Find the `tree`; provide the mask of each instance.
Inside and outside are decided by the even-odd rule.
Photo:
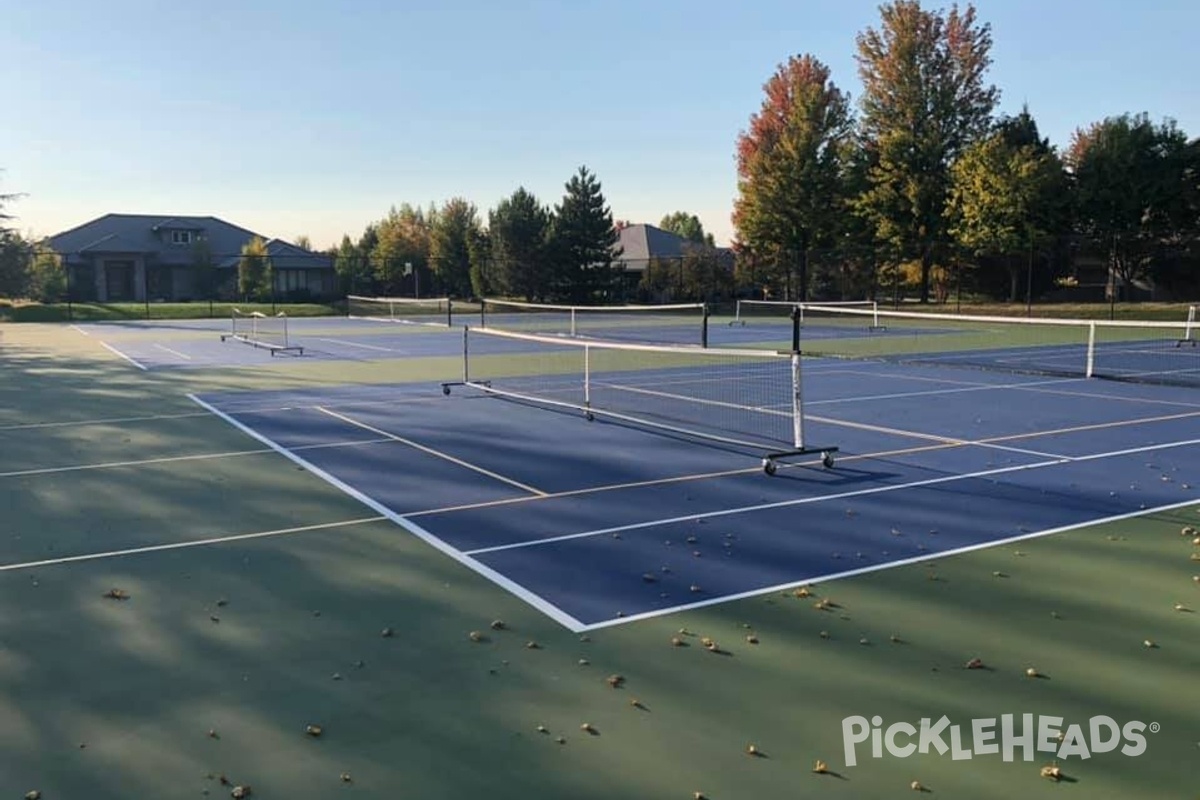
[[[1145,114],[1133,116],[1127,114],[1106,119],[1074,133],[1066,158],[1074,181],[1078,232],[1106,252],[1112,277],[1121,281],[1112,287],[1118,299],[1123,289],[1149,273],[1155,251],[1172,235],[1181,208],[1186,207],[1188,140],[1172,119],[1155,126]]]
[[[702,223],[696,215],[681,211],[677,211],[663,217],[659,224],[659,228],[673,233],[694,244],[711,247],[715,247],[715,242],[713,236],[705,232]]]
[[[550,285],[555,297],[577,303],[589,303],[601,300],[613,290],[616,276],[612,261],[622,253],[616,245],[619,237],[609,208],[606,203],[599,180],[584,165],[565,185],[566,192],[561,202],[556,208],[550,243],[553,262]]]
[[[273,272],[265,241],[259,237],[255,237],[241,247],[241,254],[238,264],[238,292],[244,298],[262,299],[270,297],[273,292]]]
[[[66,272],[61,258],[55,253],[48,251],[41,251],[34,259],[29,277],[28,294],[43,303],[60,302],[66,295],[68,286]]]
[[[489,229],[494,288],[508,295],[523,297],[527,301],[540,300],[546,296],[548,289],[547,241],[551,225],[551,212],[531,193],[520,186],[511,196],[501,201],[489,214]]]
[[[0,297],[17,298],[25,296],[28,288],[30,275],[30,265],[32,246],[18,233],[9,230],[0,232]]]
[[[372,277],[370,260],[368,256],[369,250],[364,251],[351,240],[349,236],[344,234],[341,242],[333,254],[335,272],[340,288],[344,294],[371,294]]]
[[[373,273],[381,291],[388,294],[414,294],[418,284],[427,291],[440,290],[444,287],[432,285],[429,268],[431,215],[406,203],[398,209],[394,207],[390,209],[388,215],[375,226],[376,243],[368,252],[372,261]],[[406,278],[406,264],[411,264],[415,275]]]
[[[462,198],[453,198],[445,203],[437,213],[429,232],[429,259],[436,283],[445,294],[457,297],[469,297],[472,293],[471,270],[471,249],[478,246],[476,240],[481,232],[477,209],[473,204]]]
[[[1040,138],[1032,118],[1026,112],[1018,117],[1002,121],[991,135],[969,146],[952,168],[947,211],[950,232],[960,245],[976,256],[997,256],[1008,270],[1008,302],[1016,302],[1020,277],[1027,274],[1028,291],[1032,291],[1032,273],[1035,250],[1061,230],[1066,186],[1063,166],[1048,143]]]
[[[297,247],[307,251],[312,251],[312,242],[309,236],[303,234],[299,234],[292,243]]]
[[[1000,93],[985,81],[992,42],[990,25],[978,24],[971,4],[963,12],[954,4],[948,13],[923,10],[917,0],[897,0],[881,7],[881,27],[860,33],[856,39],[858,71],[863,83],[861,128],[865,139],[878,157],[869,174],[869,188],[859,199],[859,207],[873,223],[877,237],[891,246],[902,260],[919,260],[920,301],[928,303],[931,274],[938,248],[946,238],[945,206],[950,182],[950,168],[960,153],[972,142],[986,133]]]
[[[843,146],[852,129],[848,99],[831,80],[829,68],[813,56],[793,57],[780,66],[764,87],[766,97],[759,112],[751,117],[749,129],[739,134],[737,146],[738,190],[733,219],[737,232],[737,247],[773,258],[785,274],[776,273],[773,278],[784,285],[784,295],[807,298],[808,282],[807,260],[810,248],[829,243],[835,228]],[[793,292],[792,259],[799,259],[799,288]]]

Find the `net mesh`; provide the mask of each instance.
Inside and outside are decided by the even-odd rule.
[[[493,395],[605,417],[735,446],[759,450],[802,447],[802,412],[798,396],[798,357],[762,350],[710,349],[586,341],[483,328],[464,329],[464,384]]]
[[[738,300],[732,324],[747,325],[785,325],[790,323],[792,313],[798,310],[802,326],[808,316],[820,317],[824,309],[851,309],[865,311],[874,314],[878,309],[876,301],[844,301],[810,302],[755,300]],[[866,318],[866,327],[877,327],[873,319]]]
[[[1129,321],[992,317],[827,307],[807,312],[801,336],[804,355],[870,359],[909,363],[969,367],[997,371],[1064,377],[1098,377],[1128,381],[1200,387],[1200,350],[1196,347],[1194,307],[1183,321]]]
[[[545,304],[493,299],[484,299],[481,304],[479,321],[482,327],[538,334],[648,343],[700,345],[707,345],[707,310],[703,303],[659,305],[583,306]]]
[[[230,338],[258,347],[274,350],[287,350],[300,349],[293,346],[289,339],[288,318],[284,311],[269,315],[262,312],[247,312],[234,308],[231,313],[231,329],[229,334],[224,335],[221,339]]]
[[[396,323],[428,325],[446,327],[452,325],[453,304],[449,298],[423,298],[371,297],[351,295],[347,298],[348,316],[352,318],[383,321]]]

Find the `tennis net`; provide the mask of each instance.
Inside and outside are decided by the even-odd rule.
[[[599,306],[546,304],[484,298],[481,302],[479,319],[481,327],[539,334],[662,344],[682,344],[707,346],[708,312],[704,303],[656,305],[633,305]]]
[[[658,345],[575,339],[469,326],[464,329],[463,380],[442,384],[447,395],[453,386],[464,386],[508,399],[579,412],[587,418],[601,417],[755,452],[767,473],[774,474],[778,459],[820,451],[826,466],[832,466],[835,447],[811,447],[805,439],[799,355],[769,351]]]
[[[236,307],[231,310],[231,327],[229,332],[221,335],[221,341],[232,339],[255,347],[269,350],[273,356],[277,352],[292,352],[303,353],[303,348],[295,345],[290,341],[287,316],[283,311],[270,315],[260,312],[244,312]]]
[[[1019,318],[827,307],[820,310],[819,323],[811,314],[801,334],[804,355],[883,360],[901,363],[931,364],[1060,377],[1095,377],[1126,381],[1200,387],[1200,350],[1196,346],[1196,312],[1193,306],[1180,321],[1134,321],[1045,318]]]
[[[817,301],[813,302],[758,300],[737,300],[735,317],[729,325],[766,324],[790,324],[792,312],[799,312],[801,325],[814,321],[818,322],[825,316],[823,312],[827,309],[831,309],[835,312],[841,309],[853,309],[874,312],[879,311],[876,301]],[[880,328],[877,319],[867,318],[866,328]]]
[[[453,321],[453,304],[449,298],[425,298],[373,297],[350,295],[347,299],[347,314],[350,318],[383,321],[395,323],[449,327]]]

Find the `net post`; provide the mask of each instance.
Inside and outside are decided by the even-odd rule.
[[[447,327],[452,327],[453,323],[453,301],[448,298],[446,305],[446,321]]]
[[[1194,341],[1194,328],[1196,320],[1196,316],[1197,306],[1193,305],[1189,307],[1184,336],[1183,341],[1188,342]]]
[[[792,404],[793,444],[796,450],[805,450],[805,444],[803,407],[801,373],[801,357],[798,351],[794,351],[791,356]]]
[[[791,317],[792,327],[791,346],[791,350],[794,355],[800,354],[800,335],[802,316],[802,306],[798,304],[793,307]]]
[[[576,310],[573,306],[570,310],[570,335],[575,338],[578,334],[577,327],[577,319]]]
[[[463,341],[462,354],[463,358],[462,365],[462,378],[463,384],[469,384],[469,347],[468,342],[469,326],[464,325],[463,330]]]
[[[282,343],[285,348],[291,347],[290,346],[289,327],[288,318],[283,312],[280,312],[282,319],[282,324],[283,332]]]
[[[1094,371],[1096,328],[1095,321],[1089,323],[1088,330],[1088,338],[1086,362],[1085,377],[1089,378],[1093,377]]]
[[[735,319],[732,324],[735,325],[739,325],[742,323],[741,316],[742,300],[737,298],[735,308]]]
[[[709,347],[709,307],[707,303],[703,307],[702,320],[701,341],[701,345],[704,349]]]
[[[583,349],[584,351],[584,404],[589,413],[591,408],[590,377],[591,365],[591,345],[585,345]]]

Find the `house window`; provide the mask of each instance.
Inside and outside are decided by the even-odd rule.
[[[173,244],[182,245],[190,244],[192,241],[192,232],[176,230],[171,232],[172,242]]]

